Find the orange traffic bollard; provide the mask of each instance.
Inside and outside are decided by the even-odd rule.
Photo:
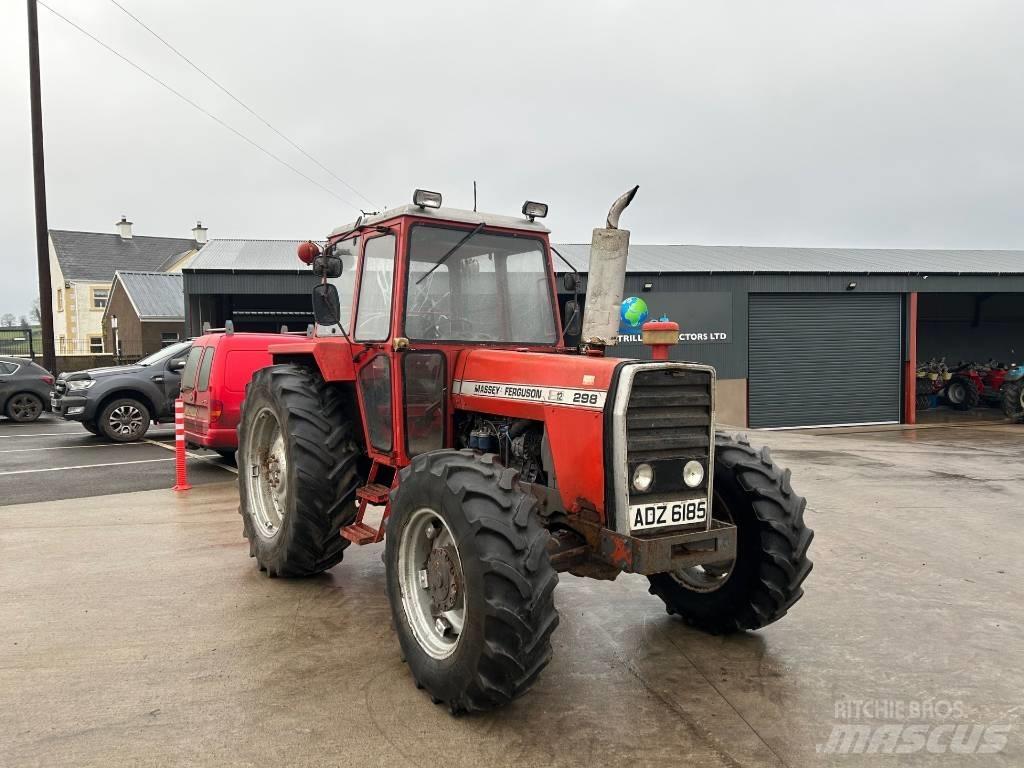
[[[173,488],[174,491],[186,491],[192,487],[187,480],[186,453],[184,427],[184,407],[183,402],[180,398],[175,400],[175,451],[176,473],[176,483]]]

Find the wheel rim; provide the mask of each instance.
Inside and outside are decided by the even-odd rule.
[[[962,385],[958,384],[951,384],[947,392],[947,397],[952,403],[959,404],[964,400],[964,389]]]
[[[736,556],[726,562],[703,565],[698,565],[673,571],[669,573],[680,585],[691,591],[705,593],[714,592],[723,587],[735,569]],[[719,495],[715,495],[713,501],[713,515],[715,519],[725,522],[734,524],[732,514]]]
[[[14,396],[11,402],[11,411],[15,419],[20,421],[33,419],[37,417],[41,411],[42,407],[41,401],[34,396],[23,394]]]
[[[265,407],[255,417],[248,446],[246,481],[250,512],[258,535],[265,539],[271,539],[278,535],[285,522],[288,508],[288,462],[284,436],[275,412]]]
[[[421,508],[413,512],[400,537],[398,552],[398,575],[404,611],[412,631],[420,647],[434,659],[445,659],[457,649],[465,623],[466,611],[465,580],[457,545],[449,527],[442,517],[430,508]]]
[[[141,411],[137,406],[127,404],[116,407],[110,414],[108,422],[111,429],[115,434],[123,436],[135,436],[140,432],[143,424],[143,415]]]

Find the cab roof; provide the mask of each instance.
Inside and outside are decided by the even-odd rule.
[[[476,225],[483,223],[486,226],[515,229],[540,233],[550,233],[550,230],[538,221],[531,221],[525,217],[509,216],[450,208],[425,208],[412,204],[409,204],[365,217],[350,224],[336,228],[331,233],[331,237],[352,231],[356,226],[372,226],[400,216],[413,216],[425,219],[435,219],[440,222],[446,221]]]

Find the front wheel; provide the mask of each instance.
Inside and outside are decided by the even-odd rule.
[[[5,410],[8,417],[15,422],[24,423],[35,422],[41,415],[44,408],[42,400],[36,395],[30,392],[24,392],[13,395],[8,401]]]
[[[977,407],[980,401],[980,393],[976,384],[970,377],[957,375],[952,377],[947,386],[945,395],[948,405],[956,410],[965,411]]]
[[[453,714],[494,709],[527,691],[551,658],[550,636],[559,621],[552,597],[558,578],[548,559],[548,535],[537,519],[535,498],[518,490],[518,473],[499,464],[493,454],[478,455],[471,451],[444,450],[420,455],[401,474],[401,483],[393,494],[385,547],[388,597],[401,648],[417,686],[426,689],[435,703],[445,703]]]
[[[714,634],[724,634],[761,628],[783,617],[803,594],[802,585],[813,565],[806,555],[814,533],[803,522],[806,500],[794,492],[790,484],[790,472],[777,467],[766,448],[755,450],[744,436],[736,437],[719,433],[715,439],[714,493],[712,507],[713,518],[737,526],[737,556],[729,563],[686,568],[649,577],[650,592],[663,600],[669,613],[677,614],[692,626]]]
[[[100,433],[106,438],[115,442],[130,442],[142,439],[148,431],[151,418],[149,410],[142,402],[129,398],[122,398],[111,401],[102,410],[97,423]]]
[[[1003,385],[1001,392],[1001,402],[1003,413],[1007,418],[1018,419],[1024,416],[1024,381],[1017,381]]]

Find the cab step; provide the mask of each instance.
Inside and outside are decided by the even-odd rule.
[[[364,523],[357,522],[340,529],[340,536],[357,545],[364,545],[378,541],[378,535],[379,531]]]
[[[389,500],[390,487],[377,483],[370,483],[361,487],[356,490],[356,497],[372,505],[378,505],[382,506],[387,504]]]

